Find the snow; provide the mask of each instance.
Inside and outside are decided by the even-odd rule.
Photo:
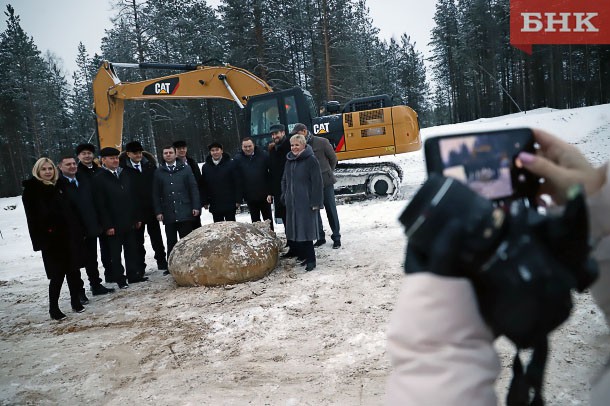
[[[338,206],[343,247],[334,251],[329,244],[317,249],[318,265],[315,271],[307,273],[293,260],[285,260],[265,279],[229,287],[207,288],[180,288],[154,266],[153,252],[147,239],[147,273],[151,280],[105,296],[91,297],[85,313],[71,313],[66,285],[59,304],[69,317],[60,323],[49,320],[47,305],[47,284],[40,254],[32,251],[20,197],[0,198],[0,404],[193,404],[314,405],[337,404],[382,405],[389,365],[385,349],[385,330],[401,281],[405,242],[404,232],[397,219],[411,197],[426,178],[423,151],[413,153],[361,160],[371,162],[390,160],[402,166],[405,174],[400,194],[393,200],[376,199]],[[586,404],[593,372],[602,365],[610,349],[607,326],[588,294],[578,295],[572,318],[553,335],[544,394],[549,404]],[[610,104],[569,110],[542,109],[454,125],[422,129],[422,138],[452,133],[530,126],[545,129],[578,146],[595,165],[608,161],[610,148]],[[504,339],[497,342],[504,369],[496,387],[502,400],[507,390],[513,347]],[[201,222],[212,223],[211,214],[204,212]],[[249,222],[249,214],[238,214],[238,221]],[[277,224],[276,231],[283,238],[283,227]]]

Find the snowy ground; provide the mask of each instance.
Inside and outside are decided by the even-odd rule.
[[[152,265],[147,271],[150,280],[107,296],[93,297],[84,314],[71,313],[66,286],[59,305],[70,317],[61,323],[49,321],[47,309],[47,284],[40,254],[32,252],[20,197],[0,199],[0,404],[76,404],[285,405],[382,405],[389,365],[385,350],[386,325],[396,298],[402,274],[405,238],[397,218],[426,176],[422,151],[390,158],[404,168],[405,176],[399,197],[393,201],[375,200],[338,206],[344,248],[333,251],[328,244],[318,250],[318,268],[308,274],[292,260],[285,260],[264,280],[220,288],[179,288]],[[587,293],[576,298],[577,306],[571,319],[553,337],[545,390],[549,405],[587,405],[590,378],[610,351],[607,327]],[[424,129],[423,137],[454,132],[533,125],[563,135],[598,165],[610,157],[610,105],[603,106],[561,111],[547,109],[469,123]],[[501,339],[496,343],[505,367],[510,364],[513,349],[509,343]],[[502,399],[511,373],[506,367],[496,386]],[[148,264],[155,264],[148,244]],[[247,214],[240,214],[238,221],[249,221]],[[203,222],[212,222],[207,212]]]

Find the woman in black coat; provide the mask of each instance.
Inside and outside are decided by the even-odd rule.
[[[66,318],[65,314],[59,309],[58,303],[64,278],[67,279],[73,311],[82,312],[84,308],[80,301],[80,292],[82,285],[79,269],[83,264],[82,252],[84,232],[78,218],[72,214],[72,208],[68,200],[56,185],[58,177],[58,171],[53,162],[47,158],[40,158],[35,164],[32,170],[33,177],[23,182],[24,189],[22,197],[30,236],[34,251],[41,251],[45,271],[49,280],[49,312],[52,319],[59,320]]]
[[[287,159],[282,180],[282,200],[286,207],[286,218],[285,231],[287,239],[295,242],[296,253],[299,258],[303,259],[302,265],[306,265],[306,271],[312,271],[316,266],[316,259],[313,244],[313,240],[319,239],[318,210],[323,207],[323,185],[319,162],[316,158],[311,147],[307,144],[304,136],[297,134],[290,138],[291,151],[287,155]]]

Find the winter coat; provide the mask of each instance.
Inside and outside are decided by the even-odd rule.
[[[69,269],[57,269],[67,267],[78,269],[84,264],[84,229],[79,217],[75,213],[76,209],[70,202],[62,191],[54,185],[47,185],[33,177],[23,182],[24,189],[22,196],[30,237],[34,251],[44,251],[49,261],[45,261],[45,270],[49,278],[55,275],[65,273]]]
[[[338,161],[336,154],[331,144],[326,138],[315,136],[309,133],[307,137],[307,142],[312,148],[315,155],[319,162],[323,181],[324,187],[332,185],[336,183],[336,179],[334,175],[334,170]]]
[[[241,151],[234,160],[238,173],[238,177],[241,184],[243,199],[247,202],[255,202],[266,201],[266,197],[271,194],[271,176],[269,170],[269,157],[268,153],[257,146],[255,146],[253,155],[247,156]]]
[[[99,165],[94,162],[92,168],[89,168],[82,163],[80,161],[77,166],[77,178],[79,182],[84,181],[92,181],[93,178],[99,171],[103,170]]]
[[[235,211],[237,204],[241,203],[242,195],[240,188],[237,170],[234,162],[228,153],[223,153],[222,159],[218,165],[214,165],[211,155],[208,155],[202,168],[203,201],[203,205],[209,205],[209,211],[212,213],[222,213]]]
[[[319,239],[318,211],[323,205],[323,184],[319,164],[310,145],[297,156],[289,151],[282,181],[282,200],[286,208],[286,239],[294,241],[311,241]],[[313,210],[314,206],[317,210]]]
[[[147,152],[143,152],[143,157],[140,163],[141,172],[134,168],[130,160],[125,153],[121,153],[120,158],[120,165],[124,170],[128,172],[133,179],[134,192],[138,199],[141,211],[144,218],[149,218],[154,216],[152,193],[153,178],[157,167],[156,162],[151,154]]]
[[[93,178],[93,193],[97,215],[103,231],[104,232],[114,227],[116,234],[127,232],[135,228],[136,223],[144,221],[134,185],[133,175],[119,167],[119,178],[115,177],[111,172],[105,169],[98,171]]]
[[[393,366],[387,389],[387,405],[497,405],[494,385],[500,371],[500,362],[493,346],[494,336],[483,320],[479,312],[475,293],[471,284],[467,279],[446,277],[428,273],[416,273],[405,276],[400,295],[391,318],[388,333],[388,350]],[[588,202],[591,237],[597,243],[592,254],[599,264],[600,277],[591,288],[592,295],[602,310],[610,326],[610,216],[610,164],[607,169],[606,183],[596,195],[589,197]],[[606,405],[610,396],[610,363],[592,389],[592,405]]]
[[[201,203],[195,177],[190,167],[181,162],[175,161],[176,169],[172,172],[164,162],[155,172],[154,175],[152,191],[153,207],[155,215],[162,214],[164,224],[170,224],[178,222],[192,221],[194,218],[192,210],[201,210]]]
[[[78,181],[78,187],[75,183],[71,183],[66,177],[60,175],[56,185],[65,195],[75,208],[75,212],[79,217],[84,228],[85,233],[88,238],[93,238],[101,234],[102,230],[98,218],[95,206],[91,181]]]
[[[282,189],[282,181],[287,155],[290,151],[290,144],[289,137],[286,135],[282,142],[278,144],[270,144],[269,148],[271,181],[271,188],[274,199],[279,201],[281,199]]]

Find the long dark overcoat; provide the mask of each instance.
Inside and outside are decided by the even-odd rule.
[[[168,168],[165,162],[155,171],[152,191],[154,214],[163,214],[163,220],[164,224],[170,224],[178,222],[191,221],[195,218],[192,213],[193,210],[201,210],[201,204],[199,192],[195,177],[190,167],[181,162],[176,161],[176,168],[173,172]]]
[[[35,178],[31,178],[23,182],[24,188],[22,198],[31,240],[34,251],[45,251],[45,269],[48,278],[83,266],[84,238],[85,233],[81,222],[72,205],[61,190],[54,185],[47,185]]]
[[[306,146],[305,150],[296,157],[292,152],[288,152],[282,180],[282,200],[286,207],[286,239],[294,241],[312,241],[319,239],[318,214],[317,210],[312,210],[313,206],[319,209],[323,207],[323,183],[319,164],[310,146]]]
[[[92,238],[100,235],[102,231],[95,207],[92,186],[92,182],[86,180],[78,182],[78,186],[63,176],[60,175],[56,185],[65,195],[76,209],[74,214],[79,216],[85,231],[87,237]]]
[[[238,171],[238,175],[241,185],[244,200],[247,202],[257,202],[266,201],[267,196],[271,194],[271,177],[269,169],[269,153],[255,145],[254,154],[250,156],[246,156],[243,151],[236,155],[234,160]]]
[[[147,221],[154,216],[152,193],[152,189],[154,174],[157,168],[156,162],[153,156],[147,152],[143,152],[144,155],[140,163],[141,167],[141,172],[134,168],[126,153],[121,153],[120,158],[120,165],[124,170],[128,172],[133,179],[133,186],[136,195],[139,201],[141,211],[144,219]]]
[[[211,155],[208,155],[202,168],[203,202],[204,205],[209,204],[209,211],[212,213],[224,213],[236,210],[236,204],[241,203],[242,197],[237,171],[234,163],[229,154],[223,153],[222,159],[218,165],[214,165]]]
[[[122,233],[127,232],[135,228],[136,223],[143,221],[143,217],[137,197],[133,177],[126,171],[121,169],[118,179],[110,171],[103,169],[97,172],[93,178],[93,193],[96,210],[101,227],[104,232],[114,227],[116,233]]]

